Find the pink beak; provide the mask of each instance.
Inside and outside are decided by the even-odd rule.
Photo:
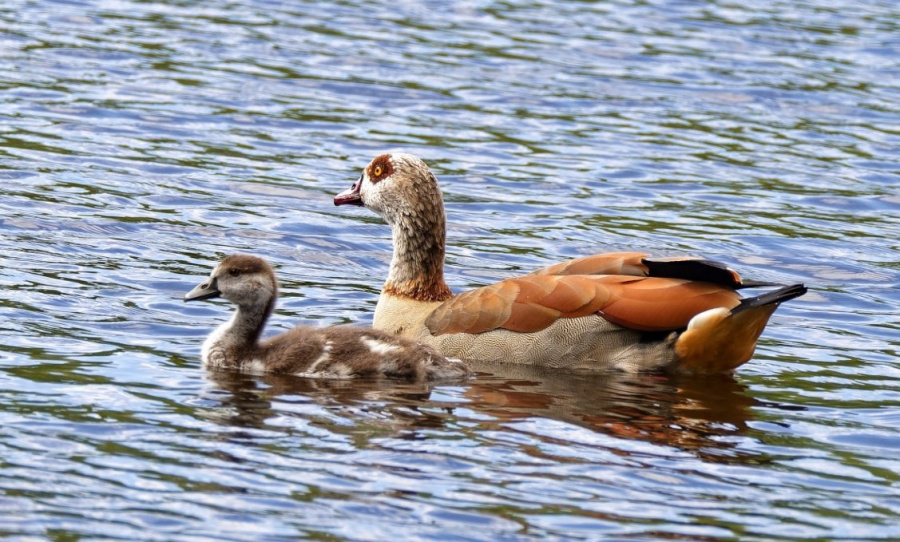
[[[334,203],[336,206],[345,205],[352,205],[363,206],[364,204],[361,198],[360,189],[363,180],[363,176],[361,175],[358,181],[352,185],[352,187],[340,193],[334,197]]]

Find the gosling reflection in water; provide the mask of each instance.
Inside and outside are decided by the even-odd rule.
[[[335,425],[335,417],[344,414],[349,418],[366,420],[365,424],[371,428],[377,427],[379,435],[410,429],[443,427],[443,420],[457,404],[450,404],[438,414],[431,412],[438,404],[429,398],[435,383],[424,381],[401,381],[376,378],[347,380],[306,378],[279,374],[251,375],[234,371],[210,371],[207,376],[219,390],[209,394],[208,398],[220,401],[222,407],[207,412],[207,418],[223,425],[250,428],[270,428],[267,421],[276,416],[293,415],[307,418],[315,424],[327,425],[330,431],[340,432],[351,428],[356,435],[360,432],[357,424]],[[276,402],[289,406],[287,410],[272,405]],[[429,407],[427,411],[419,411],[424,406]]]

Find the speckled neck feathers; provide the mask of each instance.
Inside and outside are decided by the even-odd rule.
[[[381,214],[391,226],[394,250],[388,278],[383,288],[383,293],[423,301],[444,301],[453,295],[444,280],[443,272],[445,252],[445,215],[442,198],[436,180],[424,163],[419,160],[411,161],[395,158],[394,189],[399,192],[391,208]]]

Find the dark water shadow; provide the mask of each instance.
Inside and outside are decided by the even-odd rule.
[[[458,420],[457,409],[469,409],[490,417],[481,424],[495,426],[500,422],[545,418],[569,423],[617,438],[642,441],[687,451],[707,461],[726,463],[757,463],[769,460],[757,453],[738,450],[739,437],[746,434],[756,406],[764,404],[748,394],[745,387],[728,375],[706,376],[607,373],[603,374],[576,374],[513,366],[493,366],[480,369],[475,379],[456,385],[462,390],[458,400],[443,398],[437,402],[431,398],[435,385],[384,380],[320,380],[286,376],[253,376],[224,372],[209,373],[209,377],[223,393],[219,398],[222,408],[215,421],[226,425],[249,428],[265,428],[267,419],[282,413],[272,402],[307,402],[329,409],[342,409],[345,416],[367,416],[377,411],[377,425],[395,435],[415,438],[409,430],[444,427]],[[318,420],[333,430],[340,428],[326,420]]]

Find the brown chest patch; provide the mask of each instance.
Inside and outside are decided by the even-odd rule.
[[[412,299],[418,301],[425,301],[429,302],[438,301],[444,301],[453,297],[453,294],[448,286],[442,281],[435,283],[412,282],[400,285],[389,283],[385,284],[382,290],[382,294]]]

